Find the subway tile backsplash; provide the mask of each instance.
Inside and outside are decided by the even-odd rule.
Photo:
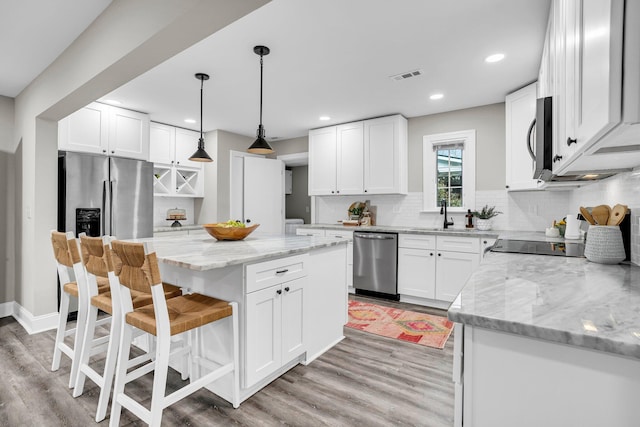
[[[170,226],[173,221],[166,220],[167,210],[176,208],[185,209],[187,218],[185,221],[179,221],[184,225],[190,225],[194,224],[194,199],[183,197],[182,198],[176,197],[154,197],[153,221],[154,227],[159,227]]]
[[[632,262],[640,266],[640,226],[638,222],[640,217],[640,171],[619,174],[611,178],[571,190],[509,192],[502,190],[476,192],[476,210],[485,205],[494,206],[503,213],[494,218],[493,225],[494,230],[541,231],[550,226],[554,220],[560,220],[568,214],[578,213],[580,206],[593,206],[601,204],[613,205],[620,203],[628,205],[632,213]],[[406,195],[372,195],[366,197],[377,210],[376,222],[380,225],[430,227],[441,227],[444,218],[437,212],[422,212],[422,192],[414,192]],[[365,200],[365,196],[316,196],[315,223],[335,223],[339,220],[347,219],[347,211],[352,202]],[[464,228],[465,222],[464,214],[451,214],[454,219],[454,228]]]

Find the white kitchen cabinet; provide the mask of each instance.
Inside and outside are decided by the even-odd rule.
[[[506,187],[508,191],[538,190],[538,180],[533,178],[535,167],[535,163],[529,151],[529,146],[535,154],[535,147],[534,132],[529,133],[532,123],[536,116],[536,104],[537,84],[534,83],[508,95],[505,100],[506,124]]]
[[[455,299],[462,289],[471,275],[479,265],[480,261],[480,239],[454,236],[437,236],[436,242],[437,250],[436,287],[436,299],[451,302]]]
[[[363,122],[356,122],[337,126],[336,128],[337,144],[336,156],[337,160],[336,179],[336,194],[349,195],[363,194],[363,157],[364,153],[363,140]]]
[[[309,195],[323,195],[336,194],[336,182],[337,160],[336,153],[337,147],[336,126],[319,129],[309,131],[309,154],[308,175]]]
[[[204,171],[200,169],[196,169],[188,167],[182,167],[160,164],[154,164],[154,196],[177,197],[204,197]]]
[[[199,137],[199,133],[194,131],[153,122],[150,125],[150,161],[154,163],[173,165],[184,167],[185,166],[198,169],[202,168],[202,162],[198,162],[190,161],[189,158],[197,149]]]
[[[436,258],[435,254],[436,242],[436,236],[432,235],[418,235],[400,234],[398,242],[398,294],[431,299],[435,299],[436,293]]]
[[[396,115],[313,130],[309,131],[309,195],[403,194],[407,193],[407,120],[400,115]]]
[[[474,270],[478,267],[480,260],[480,239],[472,237],[399,234],[398,247],[398,292],[403,296],[450,302],[454,300]],[[421,303],[421,301],[403,299],[409,302]]]
[[[640,152],[637,147],[640,130],[637,125],[640,121],[640,51],[636,48],[640,42],[640,5],[636,2],[625,2],[621,0],[553,0],[550,13],[550,27],[545,44],[550,46],[551,94],[553,98],[553,172],[558,175],[581,174],[592,172],[629,169],[640,165]]]
[[[58,149],[65,151],[69,151],[108,155],[145,160],[149,160],[149,115],[98,103],[92,103],[59,121],[58,126]]]
[[[364,120],[364,193],[371,194],[407,194],[408,188],[408,159],[407,155],[408,145],[407,120],[400,115]]]
[[[245,353],[246,367],[244,381],[244,388],[252,386],[304,353],[305,349],[304,294],[307,273],[305,263],[308,259],[308,255],[302,255],[250,265],[246,267],[246,342]]]

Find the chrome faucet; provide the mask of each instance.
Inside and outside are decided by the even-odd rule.
[[[449,225],[453,226],[454,225],[453,218],[451,218],[451,222],[447,220],[447,204],[445,199],[442,199],[440,205],[441,205],[440,214],[445,216],[444,217],[443,228],[447,229]]]

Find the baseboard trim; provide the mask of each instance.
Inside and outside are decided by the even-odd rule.
[[[56,312],[39,316],[35,316],[19,304],[14,301],[13,316],[30,335],[42,332],[49,330],[56,329],[58,325],[59,313]]]
[[[14,307],[14,302],[6,302],[1,304],[0,305],[0,318],[8,317],[13,315]]]

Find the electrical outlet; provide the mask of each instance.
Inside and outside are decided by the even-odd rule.
[[[307,206],[305,208],[306,213],[309,213],[310,212],[310,208],[311,207]]]

